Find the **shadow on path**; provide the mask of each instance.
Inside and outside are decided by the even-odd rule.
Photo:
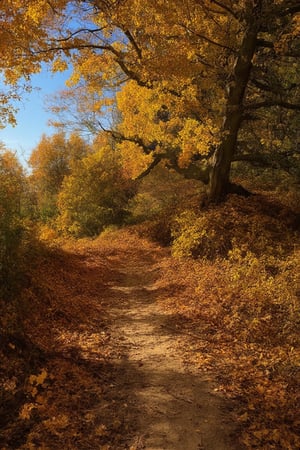
[[[30,340],[42,354],[39,366],[33,367],[23,388],[24,396],[12,419],[3,427],[0,439],[3,450],[18,449],[77,450],[139,450],[239,450],[231,435],[235,430],[228,421],[225,402],[214,393],[211,382],[202,378],[190,367],[188,372],[181,361],[179,336],[167,329],[166,323],[177,320],[161,308],[157,300],[164,295],[163,289],[155,289],[155,282],[161,276],[156,264],[167,252],[134,236],[112,241],[108,238],[90,243],[78,244],[74,248],[51,252],[43,257],[31,274],[32,283],[25,293],[25,299],[29,306],[24,326]],[[46,379],[39,378],[43,372]]]

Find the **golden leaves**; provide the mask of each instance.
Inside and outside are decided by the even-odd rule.
[[[45,381],[49,375],[47,371],[44,367],[39,374],[31,374],[28,379],[27,392],[32,398],[32,402],[25,403],[21,408],[19,413],[19,417],[24,420],[30,419],[32,411],[37,408],[37,404],[41,404],[45,401],[44,396],[40,395],[39,392],[40,388],[45,388],[46,386]]]
[[[47,371],[44,369],[43,368],[39,375],[30,375],[29,379],[29,383],[34,386],[39,386],[44,384],[44,382],[48,375]]]
[[[212,121],[208,120],[203,124],[198,121],[194,119],[189,118],[183,122],[183,126],[178,135],[177,141],[180,146],[182,150],[179,160],[181,167],[188,165],[193,155],[197,154],[204,155],[208,155],[212,145],[217,145],[218,141],[217,136],[217,129],[212,125]]]
[[[157,88],[147,89],[148,88],[138,86],[136,82],[130,80],[117,95],[117,99],[118,107],[122,114],[122,122],[119,128],[126,137],[141,137],[143,142],[147,145],[156,142],[155,152],[164,151],[164,149],[178,148],[182,149],[179,158],[179,162],[182,167],[187,166],[194,154],[208,155],[212,145],[216,145],[218,142],[217,126],[213,125],[213,121],[207,118],[205,124],[195,119],[185,117],[189,108],[193,110],[199,106],[196,100],[196,92],[195,87],[191,86],[182,89],[182,96],[176,98],[171,94],[167,92],[167,85],[157,86]],[[127,145],[134,151],[133,145]]]
[[[298,327],[299,307],[296,301],[297,294],[296,267],[300,251],[294,248],[295,236],[278,212],[274,219],[270,203],[267,212],[262,203],[263,199],[253,199],[229,198],[224,205],[195,213],[188,210],[179,216],[175,224],[173,249],[179,256],[202,255],[197,261],[181,261],[165,275],[167,281],[186,287],[182,293],[173,296],[166,302],[171,313],[180,315],[186,332],[191,335],[186,344],[185,356],[188,361],[192,361],[201,371],[217,370],[222,381],[218,390],[228,397],[242,399],[243,408],[237,411],[235,418],[243,428],[242,441],[247,448],[262,448],[266,449],[289,448],[299,448],[298,426],[299,381],[295,376],[299,367],[299,333],[295,332]],[[232,249],[228,252],[229,241]],[[188,347],[194,348],[192,353]]]
[[[35,408],[35,404],[33,403],[27,403],[23,405],[19,414],[19,417],[24,420],[30,419],[31,413],[31,411]]]
[[[62,72],[68,69],[68,65],[67,61],[63,59],[60,57],[59,57],[55,59],[52,64],[52,71],[55,72]]]
[[[70,419],[67,414],[60,414],[58,415],[50,418],[44,421],[43,420],[43,425],[50,431],[55,435],[60,436],[63,432],[63,430],[67,428],[70,424]]]
[[[25,18],[30,21],[34,22],[35,24],[39,24],[44,18],[50,8],[49,2],[44,0],[36,0],[32,3],[29,3],[26,10],[25,14]]]
[[[120,155],[122,162],[123,170],[128,178],[134,179],[148,167],[152,160],[152,155],[145,155],[141,147],[137,144],[129,141],[125,141],[118,144],[117,145]]]

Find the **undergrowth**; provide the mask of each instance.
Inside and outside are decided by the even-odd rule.
[[[287,197],[279,201],[275,196],[261,194],[246,198],[231,196],[224,204],[206,209],[180,213],[172,223],[168,221],[166,227],[150,222],[133,229],[135,233],[151,229],[151,233],[169,237],[169,226],[173,226],[173,255],[181,258],[166,258],[158,264],[162,275],[157,284],[164,307],[176,320],[177,327],[187,338],[188,344],[184,350],[186,362],[193,362],[201,371],[209,371],[218,377],[220,393],[237,400],[239,406],[235,412],[235,418],[240,427],[240,441],[248,449],[277,450],[294,450],[300,446],[298,405],[300,401],[299,388],[300,357],[299,318],[299,266],[300,256],[297,202]],[[12,354],[24,354],[17,367],[11,367],[5,374],[4,404],[13,406],[12,411],[16,411],[25,399],[16,397],[27,375],[34,373],[22,363],[28,355],[34,357],[37,365],[43,365],[42,354],[49,352],[54,358],[57,352],[72,354],[75,348],[86,351],[80,339],[84,335],[82,325],[88,337],[95,332],[95,311],[102,313],[103,305],[99,305],[99,292],[104,292],[105,283],[117,276],[114,268],[121,248],[134,254],[141,242],[126,231],[119,231],[102,235],[100,256],[97,241],[69,241],[63,253],[49,251],[43,256],[40,248],[36,250],[38,266],[31,270],[30,281],[23,291],[24,324],[31,342],[35,342],[37,349],[28,349],[10,333],[4,344],[2,355],[5,361],[12,360]],[[58,237],[50,228],[44,227],[40,235],[41,239],[53,241]],[[18,373],[25,373],[23,381],[18,381]],[[14,318],[15,311],[8,311],[7,317]],[[0,409],[0,418],[5,419],[5,411]],[[89,257],[89,266],[85,268],[84,259]],[[26,410],[21,418],[23,422],[27,420]],[[99,340],[103,339],[99,324]],[[89,309],[85,300],[89,294]],[[102,258],[106,259],[105,268]],[[61,341],[61,348],[56,345]]]
[[[241,442],[249,449],[293,449],[300,448],[298,405],[300,400],[299,389],[299,371],[300,343],[299,332],[300,318],[299,292],[300,280],[298,271],[300,258],[299,237],[297,230],[297,212],[273,199],[257,196],[247,199],[232,196],[226,203],[199,213],[184,213],[175,221],[173,254],[182,258],[171,262],[166,261],[163,269],[165,286],[170,285],[169,295],[163,305],[178,318],[183,333],[190,337],[189,348],[185,351],[186,360],[192,360],[202,371],[212,371],[218,374],[220,391],[239,401],[240,408],[236,413],[236,418],[242,429]]]
[[[280,255],[291,250],[294,244],[295,230],[297,226],[298,216],[287,206],[280,205],[262,195],[253,196],[247,199],[236,195],[231,195],[225,203],[198,211],[192,210],[186,210],[175,218],[172,231],[173,241],[172,247],[174,256],[184,257],[188,256],[214,259],[218,257],[226,257],[231,249],[240,248],[244,253],[248,250],[257,255]]]

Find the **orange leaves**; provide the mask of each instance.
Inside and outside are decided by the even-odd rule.
[[[28,403],[24,404],[20,411],[19,416],[21,419],[25,420],[30,419],[31,413],[31,411],[35,408],[35,404],[33,403]]]
[[[59,57],[55,59],[52,64],[52,71],[55,72],[63,72],[68,69],[68,65],[67,61],[63,59],[60,57]]]
[[[25,14],[26,19],[36,24],[40,24],[40,23],[45,17],[45,16],[49,10],[50,12],[50,6],[48,1],[44,0],[37,0],[33,3],[29,3]],[[21,6],[25,5],[21,1],[22,5]]]
[[[48,375],[47,371],[44,369],[37,375],[30,375],[29,380],[29,384],[33,386],[38,386],[43,385],[44,382]]]
[[[181,234],[175,234],[175,251],[187,256],[191,254],[205,256],[196,260],[180,260],[172,267],[166,262],[162,267],[166,284],[181,286],[181,291],[172,289],[170,295],[163,303],[174,316],[180,317],[179,326],[186,338],[185,357],[201,371],[212,371],[217,374],[220,384],[217,390],[229,397],[241,400],[241,407],[236,412],[236,419],[242,427],[242,441],[247,449],[262,448],[268,450],[283,448],[293,449],[299,447],[298,426],[299,381],[295,375],[298,371],[300,350],[298,323],[299,309],[297,298],[299,251],[293,246],[300,236],[289,228],[289,220],[285,221],[279,205],[267,203],[265,197],[244,199],[232,197],[223,206],[201,210],[199,214],[188,212],[178,218],[177,225],[181,230]],[[228,253],[229,240],[232,246]]]

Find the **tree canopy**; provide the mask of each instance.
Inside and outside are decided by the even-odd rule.
[[[42,62],[51,63],[54,71],[64,70],[69,63],[74,69],[69,85],[84,84],[86,92],[92,93],[97,100],[90,105],[92,113],[99,114],[108,113],[116,96],[121,115],[120,122],[108,130],[118,142],[127,141],[152,157],[146,173],[164,158],[172,167],[187,177],[201,180],[208,185],[208,197],[210,202],[219,202],[233,187],[229,177],[232,161],[240,160],[264,165],[281,166],[288,170],[297,162],[297,128],[300,108],[299,91],[299,46],[300,6],[297,0],[245,0],[240,2],[205,0],[142,1],[138,0],[103,1],[29,0],[25,2],[10,0],[2,8],[1,21],[5,28],[1,32],[8,47],[4,51],[2,70],[8,83],[12,85],[38,71]],[[10,43],[9,37],[12,32],[13,38]]]

